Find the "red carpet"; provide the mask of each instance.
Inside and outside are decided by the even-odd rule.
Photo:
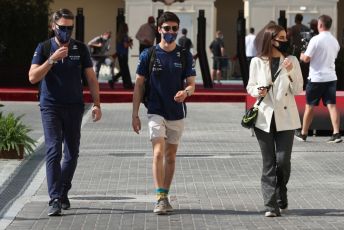
[[[229,84],[216,84],[213,89],[207,89],[203,88],[203,85],[197,84],[196,87],[196,91],[193,96],[187,99],[188,102],[245,102],[246,98],[246,93],[242,85],[238,84]],[[109,103],[132,102],[132,90],[124,89],[121,84],[116,84],[113,90],[109,88],[108,84],[104,83],[100,83],[100,92],[101,102],[105,103]],[[37,86],[32,88],[0,88],[0,100],[7,101],[37,101]],[[93,102],[89,91],[86,87],[84,90],[84,96],[85,102]]]
[[[314,117],[309,129],[312,130],[332,130],[332,127],[330,118],[329,113],[327,107],[325,107],[321,101],[319,105],[319,106],[314,107]],[[336,105],[340,115],[340,122],[341,120],[340,130],[344,130],[344,91],[337,91],[336,94]],[[295,98],[297,105],[301,121],[302,122],[303,117],[306,103],[305,92],[302,93],[302,94],[295,96]],[[256,99],[250,96],[247,96],[246,101],[246,109],[250,108],[255,103]]]

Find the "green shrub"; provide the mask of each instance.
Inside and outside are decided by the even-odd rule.
[[[5,150],[15,150],[19,156],[20,150],[20,146],[24,147],[24,152],[29,154],[33,152],[33,148],[37,142],[28,136],[28,132],[31,131],[28,127],[21,122],[23,115],[16,117],[12,112],[7,115],[3,115],[0,111],[0,151]]]

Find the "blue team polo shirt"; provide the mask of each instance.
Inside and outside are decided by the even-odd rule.
[[[86,50],[80,51],[79,48],[76,44],[75,40],[71,39],[69,45],[68,57],[64,58],[62,64],[61,60],[54,64],[45,77],[41,80],[40,105],[41,107],[60,106],[64,106],[83,105],[83,99],[81,75],[85,68],[93,67],[87,47],[83,44],[79,47]],[[40,43],[36,49],[31,63],[40,65],[44,63],[46,59],[43,54],[43,43]],[[58,45],[53,37],[50,39],[51,45],[50,53],[54,53],[58,49]],[[84,53],[84,57],[79,57]]]
[[[184,74],[182,70],[180,47],[176,47],[173,51],[168,52],[164,50],[158,45],[156,45],[156,57],[150,78],[150,92],[147,109],[149,114],[156,114],[162,116],[167,120],[179,120],[184,118],[186,114],[184,103],[179,103],[174,100],[174,97],[178,91],[184,89],[184,82],[187,77],[196,76],[195,70],[192,66],[193,59],[191,53],[187,51],[186,64]],[[148,49],[145,49],[140,55],[139,61],[136,73],[146,77],[148,73],[149,60],[148,53]]]

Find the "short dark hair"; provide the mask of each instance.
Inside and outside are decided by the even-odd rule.
[[[55,22],[62,18],[74,20],[74,16],[72,12],[70,10],[66,9],[59,9],[59,10],[53,13],[52,18],[52,22]]]
[[[182,29],[182,34],[185,35],[187,34],[187,29],[185,28]]]
[[[295,22],[302,22],[303,18],[303,15],[299,13],[295,15]]]
[[[255,30],[252,26],[250,29],[250,33],[254,33],[255,31]]]
[[[159,17],[158,21],[158,25],[160,28],[162,24],[169,21],[176,22],[179,26],[180,21],[177,15],[171,12],[167,11],[165,12]]]
[[[325,28],[325,29],[329,30],[331,28],[332,22],[332,18],[330,16],[326,15],[322,15],[317,19],[321,21]]]

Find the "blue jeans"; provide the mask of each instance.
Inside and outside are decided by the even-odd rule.
[[[84,109],[84,105],[74,105],[76,106],[64,107],[41,107],[41,115],[45,139],[46,157],[46,171],[49,195],[51,200],[66,197],[72,185],[71,182],[77,165],[77,161],[79,154],[79,149],[81,133],[81,125]],[[61,166],[62,152],[62,144],[64,144],[64,150],[63,148],[64,158]]]

